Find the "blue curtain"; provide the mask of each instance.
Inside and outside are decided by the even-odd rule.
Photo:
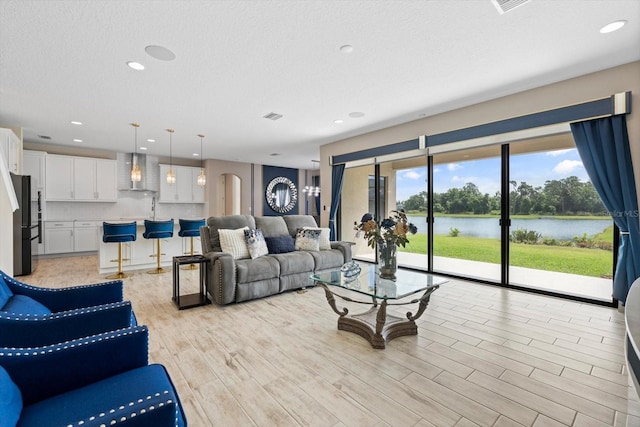
[[[617,263],[614,276],[613,297],[624,303],[633,281],[640,276],[640,236],[638,214],[638,203],[626,124],[626,117],[622,115],[621,115],[570,124],[576,145],[584,166],[592,182],[602,201],[620,230],[620,243]]]
[[[331,203],[329,215],[330,241],[334,241],[337,239],[336,232],[336,218],[342,190],[345,168],[345,164],[339,164],[332,167],[332,178],[331,199]]]

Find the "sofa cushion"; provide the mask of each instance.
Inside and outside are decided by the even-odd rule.
[[[315,266],[314,271],[320,271],[339,268],[345,263],[344,256],[341,250],[337,249],[328,250],[313,252],[308,253],[314,258]]]
[[[319,230],[321,231],[319,239],[319,250],[331,250],[330,235],[330,228],[308,227],[306,226],[302,228],[304,229],[308,229]]]
[[[245,232],[249,229],[245,227],[233,230],[219,229],[220,244],[222,251],[231,254],[234,259],[242,259],[251,258],[245,238]]]
[[[13,295],[13,293],[10,289],[9,287],[4,280],[4,278],[0,276],[0,308],[4,306]]]
[[[298,229],[295,240],[295,250],[315,251],[319,251],[319,238],[321,231],[317,229]]]
[[[265,237],[266,242],[269,254],[276,254],[287,253],[295,251],[295,247],[294,242],[292,237],[288,235],[284,236],[274,237]]]
[[[230,216],[210,217],[206,220],[209,227],[210,233],[210,239],[211,249],[216,252],[222,251],[220,244],[218,229],[236,229],[245,227],[252,228],[256,228],[254,217],[249,215],[228,215]]]
[[[280,216],[264,216],[262,217],[255,217],[256,228],[261,229],[265,238],[270,237],[275,237],[291,235],[292,236],[296,234],[290,234],[284,219]]]
[[[245,259],[236,261],[237,276],[236,283],[249,283],[278,277],[280,273],[280,267],[278,261],[271,257],[264,256],[256,259]]]
[[[37,301],[25,295],[14,295],[9,300],[2,308],[2,311],[20,314],[41,315],[51,314],[51,310]]]
[[[1,419],[0,424],[5,425],[12,426],[16,425],[20,417],[23,405],[22,396],[20,391],[16,385],[9,376],[5,369],[0,365],[0,415]]]
[[[314,259],[310,254],[313,252],[303,251],[296,251],[291,253],[271,255],[267,258],[273,258],[277,260],[280,266],[280,277],[297,273],[307,273],[310,275],[314,269]]]
[[[312,216],[308,215],[287,215],[282,218],[286,224],[288,234],[292,236],[296,236],[297,230],[300,228],[308,227],[317,228],[318,226],[315,220]]]
[[[266,243],[265,239],[260,229],[253,229],[244,231],[246,244],[250,255],[252,259],[258,258],[258,257],[266,255],[269,253]]]

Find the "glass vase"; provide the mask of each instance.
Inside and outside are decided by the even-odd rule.
[[[397,262],[397,246],[392,242],[385,241],[377,244],[378,258],[378,267],[380,278],[391,280],[396,280]]]

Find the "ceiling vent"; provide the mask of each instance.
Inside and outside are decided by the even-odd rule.
[[[491,0],[491,1],[497,9],[500,14],[503,14],[512,10],[519,6],[520,6],[530,1],[528,0]]]
[[[52,139],[51,136],[43,135],[38,135],[39,138],[47,140],[51,140]]]
[[[283,117],[283,115],[273,112],[271,112],[264,116],[263,117],[267,119],[275,121]]]

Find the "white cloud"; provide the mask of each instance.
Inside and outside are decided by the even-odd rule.
[[[436,167],[436,168],[433,169],[433,172],[436,173],[441,172],[441,169]]]
[[[570,173],[578,168],[583,167],[582,161],[576,160],[563,160],[554,167],[553,170],[556,174],[565,175]]]
[[[450,171],[458,170],[463,168],[464,167],[457,163],[451,163],[447,165],[447,169]]]
[[[421,178],[421,174],[417,172],[414,170],[407,170],[403,175],[403,177],[408,179],[415,180]]]
[[[563,149],[561,150],[549,151],[545,153],[547,156],[556,157],[560,156],[565,154],[577,150],[575,149]]]
[[[461,182],[465,184],[470,182],[473,183],[478,182],[479,178],[475,176],[460,176],[454,175],[451,179],[452,182]]]

